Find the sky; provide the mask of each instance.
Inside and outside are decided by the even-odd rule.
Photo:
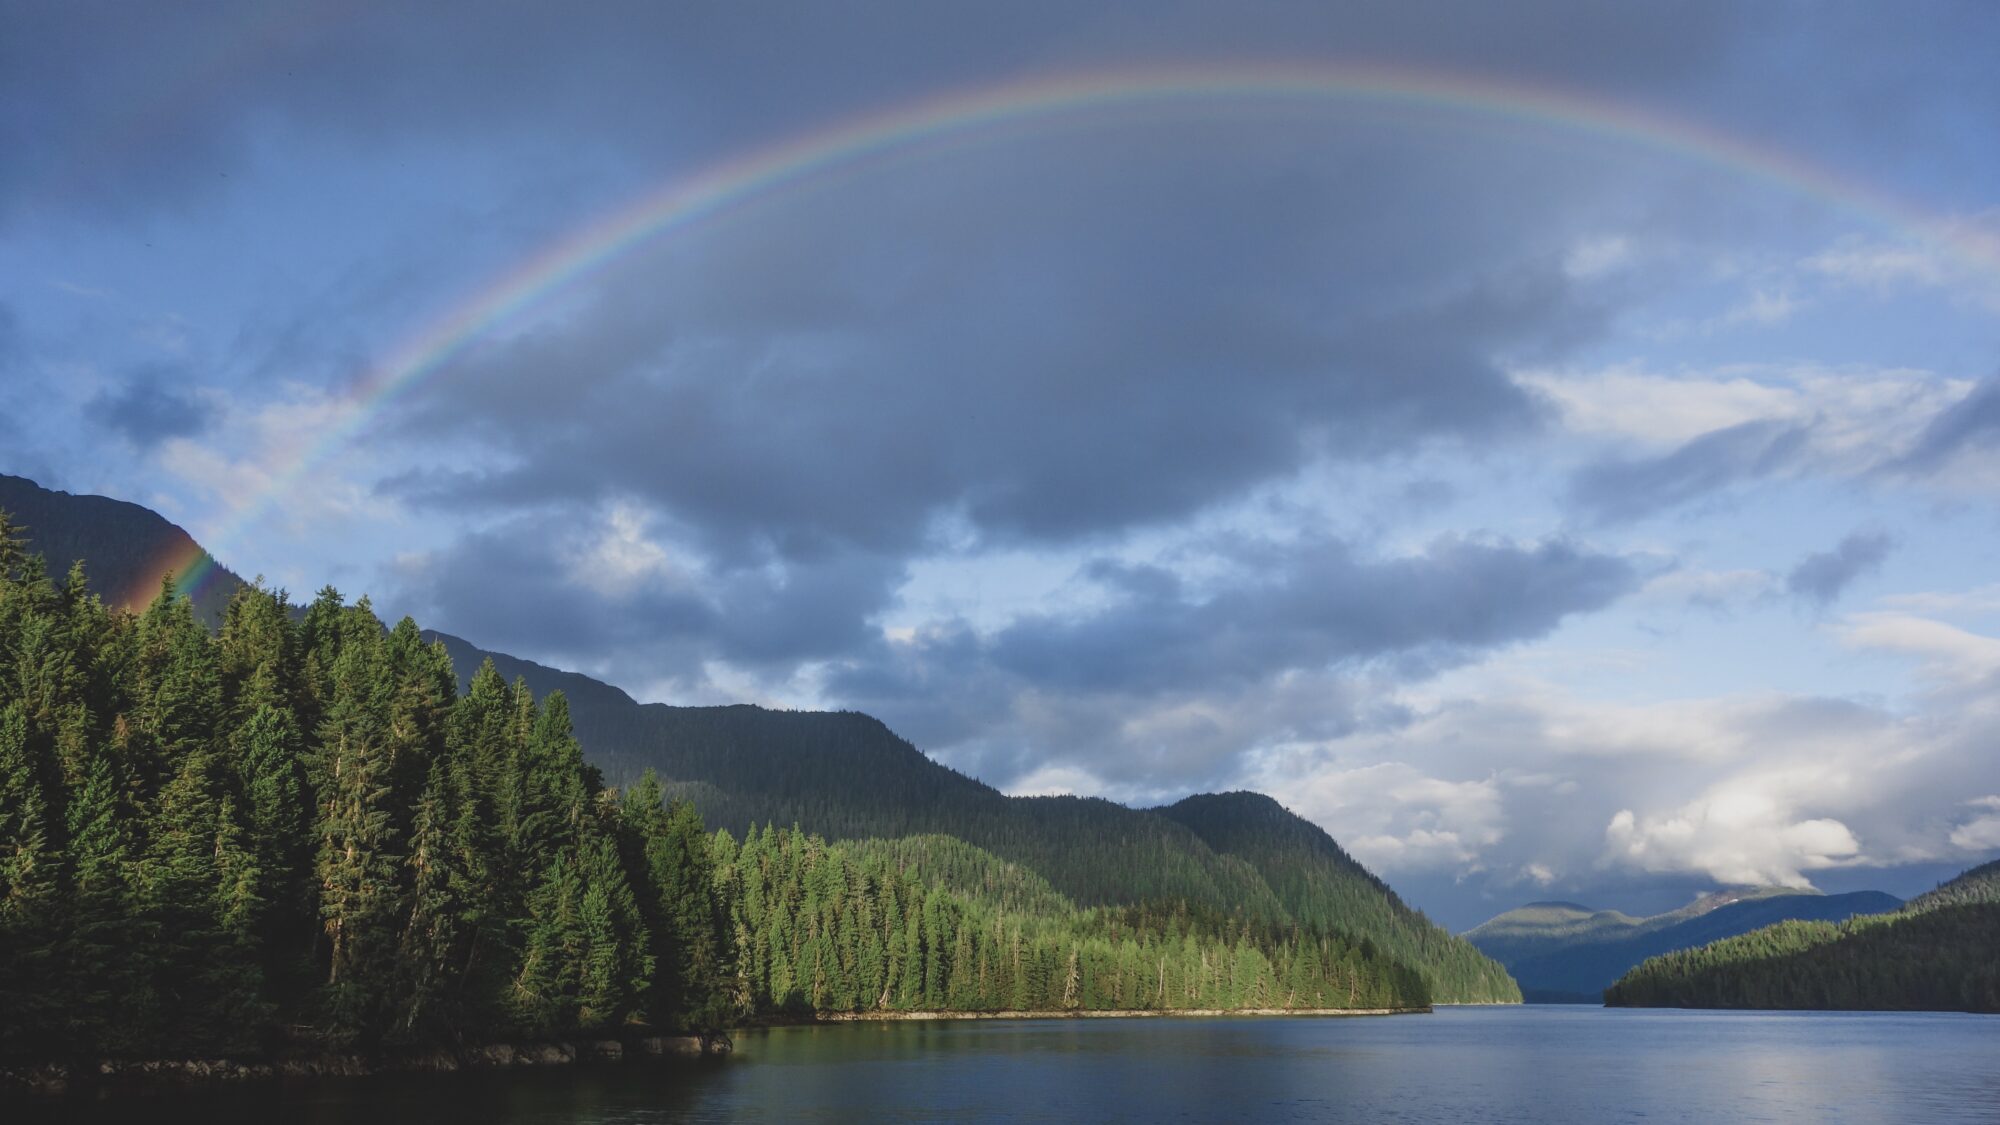
[[[51,4],[5,0],[0,23],[0,471],[149,505],[186,527],[230,567],[306,596],[326,584],[487,647],[600,676],[646,701],[863,709],[935,758],[1012,793],[1083,793],[1149,806],[1197,791],[1256,788],[1313,820],[1430,914],[1459,929],[1530,899],[1655,912],[1716,886],[1756,882],[1914,894],[2000,848],[2000,145],[2000,7],[1983,3],[1147,3]]]

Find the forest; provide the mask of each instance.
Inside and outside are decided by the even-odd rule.
[[[1504,968],[1407,905],[1320,829],[1260,793],[1201,794],[1157,809],[1135,809],[1095,797],[1009,797],[930,760],[875,719],[865,714],[774,711],[749,706],[685,707],[627,705],[579,708],[579,726],[591,730],[592,758],[611,776],[633,778],[652,768],[666,779],[670,794],[695,801],[709,823],[739,834],[755,824],[792,824],[841,842],[946,833],[1040,875],[1069,900],[1086,909],[1181,903],[1199,917],[1237,917],[1278,930],[1297,928],[1344,932],[1418,972],[1433,1000],[1452,1003],[1520,1002],[1520,992]]]
[[[1430,998],[1424,979],[1364,936],[1166,897],[1119,905],[1078,905],[1031,871],[945,836],[829,843],[791,827],[708,833],[694,807],[650,774],[613,788],[586,759],[561,692],[540,698],[484,663],[463,688],[448,653],[406,618],[392,627],[330,588],[302,608],[261,584],[237,588],[213,630],[167,584],[141,613],[110,608],[90,590],[81,561],[57,579],[0,515],[0,1054],[10,1058],[121,1057],[443,1045],[671,1029],[710,1032],[763,1016],[816,1011],[1423,1006]]]
[[[2000,1011],[2000,871],[2000,861],[1967,872],[1891,913],[1860,916],[1844,922],[1788,921],[1702,946],[1651,958],[1631,970],[1604,993],[1607,1006],[1712,1008]]]

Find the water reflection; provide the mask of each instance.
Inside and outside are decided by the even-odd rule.
[[[133,1120],[229,1123],[278,1120],[315,1125],[387,1125],[392,1122],[528,1125],[736,1121],[1271,1121],[1522,1122],[2000,1122],[2000,1017],[1961,1015],[1643,1012],[1579,1008],[1443,1009],[1433,1016],[1378,1019],[1115,1020],[859,1024],[744,1032],[735,1058],[723,1063],[339,1082],[208,1095],[45,1106],[32,1116],[79,1123]]]

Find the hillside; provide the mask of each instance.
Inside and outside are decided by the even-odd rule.
[[[577,716],[580,730],[596,761],[614,781],[651,769],[678,782],[713,824],[738,832],[758,823],[796,824],[834,840],[947,833],[1039,873],[1064,895],[1085,906],[1177,901],[1191,908],[1265,922],[1334,926],[1368,938],[1422,972],[1440,1002],[1515,1001],[1519,994],[1498,966],[1403,904],[1393,891],[1350,859],[1323,831],[1259,794],[1204,795],[1161,810],[1137,810],[1096,798],[1008,796],[930,760],[874,718],[852,713],[777,712],[755,707],[684,708],[646,705],[621,712]]]
[[[300,616],[275,592],[240,587],[215,631],[196,619],[190,600],[160,595],[134,616],[74,587],[57,587],[0,520],[0,890],[0,1067],[81,1058],[267,1057],[275,1049],[422,1049],[682,1028],[705,1033],[785,1012],[1423,1009],[1430,990],[1410,967],[1354,935],[1182,909],[1178,904],[1080,909],[1026,871],[944,836],[841,847],[793,829],[710,835],[687,803],[668,804],[652,776],[614,793],[586,761],[560,692],[539,699],[485,663],[460,693],[444,646],[425,642],[410,620],[387,629],[368,606],[321,596]]]
[[[1911,900],[1906,909],[1912,913],[1946,906],[1985,903],[2000,903],[2000,860],[1994,860],[1964,872],[1936,888]]]
[[[1339,926],[1371,937],[1397,958],[1424,967],[1437,993],[1469,1001],[1517,1001],[1521,995],[1505,970],[1466,941],[1452,935],[1403,903],[1393,890],[1348,855],[1324,829],[1291,813],[1269,796],[1248,792],[1194,795],[1157,812],[1190,828],[1217,853],[1249,863],[1300,922],[1318,926]]]
[[[2000,861],[1970,870],[1894,912],[1856,917],[1843,923],[1786,921],[1701,946],[1650,958],[1623,975],[1604,995],[1610,1006],[1657,1007],[2000,1011]]]
[[[197,616],[212,627],[220,623],[222,610],[243,580],[214,561],[185,530],[144,506],[105,497],[49,490],[25,478],[0,474],[0,512],[8,513],[58,582],[76,560],[84,559],[93,590],[111,604],[136,610],[152,599],[167,572],[182,574],[197,568],[205,577],[191,590],[183,589],[194,601]]]
[[[588,759],[612,785],[629,784],[650,769],[667,781],[670,793],[693,800],[709,826],[742,835],[753,825],[792,825],[835,841],[948,834],[1045,877],[1057,892],[1082,907],[1178,904],[1196,914],[1274,926],[1301,924],[1342,929],[1411,964],[1440,1002],[1518,1001],[1519,994],[1503,970],[1408,907],[1317,828],[1267,799],[1246,794],[1194,799],[1167,810],[1138,810],[1094,797],[1011,797],[933,761],[877,720],[864,714],[774,711],[752,706],[688,707],[636,703],[624,691],[591,678],[485,650],[448,634],[423,634],[445,645],[464,690],[481,662],[490,658],[504,678],[520,677],[537,696],[562,691]],[[137,505],[44,490],[19,478],[6,478],[12,490],[0,509],[35,513],[30,546],[40,551],[54,544],[89,553],[93,587],[102,592],[130,589],[167,549],[200,550],[177,528]],[[225,601],[241,581],[220,569],[204,591]]]
[[[1876,892],[1825,895],[1775,887],[1735,888],[1710,894],[1678,910],[1639,919],[1614,911],[1595,911],[1570,903],[1535,903],[1498,916],[1464,935],[1477,947],[1509,969],[1531,1002],[1598,1003],[1604,989],[1647,958],[1748,932],[1784,920],[1839,922],[1858,916],[1893,911],[1902,904],[1892,896]]]

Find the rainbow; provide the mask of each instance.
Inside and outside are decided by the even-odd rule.
[[[132,586],[112,600],[112,606],[134,613],[142,612],[160,592],[162,576],[170,580],[177,595],[198,599],[209,580],[222,570],[215,558],[190,538],[177,538],[137,572]]]
[[[411,388],[443,369],[474,342],[519,317],[545,298],[639,246],[836,172],[951,140],[1107,110],[1163,110],[1220,103],[1322,103],[1414,109],[1563,132],[1650,149],[1822,199],[2000,272],[2000,245],[1971,239],[1918,209],[1787,154],[1693,122],[1570,92],[1477,77],[1366,64],[1299,65],[1266,63],[1148,68],[1043,76],[956,92],[843,121],[730,159],[654,190],[542,247],[475,294],[403,341],[353,385],[341,421],[274,476],[271,486],[237,512],[216,544],[219,549]]]

